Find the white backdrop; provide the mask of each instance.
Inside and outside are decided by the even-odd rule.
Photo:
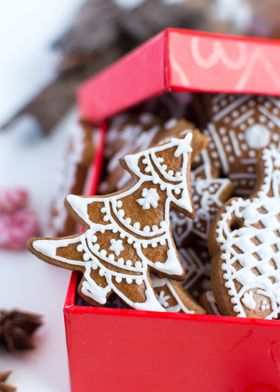
[[[18,308],[39,313],[44,317],[44,325],[36,334],[37,349],[18,355],[0,354],[0,370],[12,369],[13,373],[9,380],[18,386],[19,392],[69,392],[67,360],[62,309],[69,278],[69,272],[48,265],[38,260],[26,251],[20,252],[11,252],[0,250],[0,309]],[[54,76],[57,54],[50,52],[49,43],[61,33],[70,21],[76,9],[83,0],[12,0],[6,1],[0,0],[0,73],[1,77],[0,100],[0,125],[42,86]],[[53,135],[45,139],[38,139],[24,144],[24,131],[21,126],[7,133],[0,132],[0,187],[26,186],[32,194],[32,207],[38,214],[41,221],[45,220],[45,213],[54,178],[56,159],[61,153],[66,135],[76,117],[73,111]]]

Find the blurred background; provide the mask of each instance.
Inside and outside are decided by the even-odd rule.
[[[1,0],[0,6],[0,162],[0,310],[7,312],[9,325],[0,312],[0,342],[9,335],[12,327],[14,332],[19,326],[9,313],[14,308],[42,315],[43,324],[36,334],[36,349],[19,353],[2,346],[0,353],[0,387],[2,370],[13,370],[8,382],[18,386],[20,391],[60,392],[69,391],[68,376],[62,309],[69,276],[67,271],[53,268],[40,262],[27,252],[23,243],[24,238],[13,229],[14,222],[20,222],[29,234],[42,233],[48,217],[49,205],[55,184],[57,168],[64,155],[65,145],[77,122],[78,117],[75,105],[75,92],[79,83],[166,27],[179,27],[224,33],[265,37],[276,39],[280,37],[280,2],[275,0],[61,0],[12,0],[8,2]],[[14,188],[25,191],[24,220],[11,210],[8,217],[1,194],[13,193]],[[17,249],[12,248],[16,237],[18,244]]]

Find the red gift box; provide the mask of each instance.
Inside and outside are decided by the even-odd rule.
[[[120,309],[98,308],[76,305],[76,291],[78,275],[73,273],[66,298],[64,312],[72,390],[76,392],[91,391],[141,392],[145,391],[238,392],[275,392],[280,390],[280,323],[275,321],[216,316],[150,312]],[[275,41],[227,36],[175,29],[167,29],[96,76],[86,82],[80,87],[78,96],[81,118],[100,124],[100,137],[89,194],[95,193],[101,168],[106,130],[105,119],[151,97],[170,91],[187,91],[244,93],[280,95],[280,43]]]

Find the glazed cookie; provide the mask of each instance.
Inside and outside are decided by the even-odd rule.
[[[134,153],[147,148],[158,143],[158,141],[168,137],[174,133],[179,132],[185,129],[191,129],[193,132],[198,133],[194,126],[182,119],[172,119],[165,123],[163,123],[156,117],[149,113],[142,113],[141,115],[128,117],[124,115],[116,118],[109,129],[105,155],[109,161],[107,167],[108,175],[106,179],[106,186],[101,188],[109,192],[121,189],[128,184],[131,179],[131,174],[119,165],[119,159],[129,153]],[[194,154],[204,146],[206,147],[207,138],[202,136],[193,139],[198,141],[199,146],[193,146]]]
[[[109,126],[105,149],[105,157],[108,161],[107,169],[108,173],[105,186],[101,187],[110,192],[121,189],[128,184],[131,179],[131,175],[119,165],[119,160],[127,154],[143,150],[149,147],[160,129],[160,120],[151,113],[145,112],[138,116],[125,114],[119,115],[114,118]]]
[[[280,191],[280,152],[275,149],[265,149],[261,155],[257,188],[249,199],[234,198],[225,205],[217,217],[210,232],[209,243],[209,248],[212,259],[212,269],[211,273],[213,290],[219,308],[223,314],[270,319],[279,317],[280,308],[280,275],[279,271],[280,253]]]
[[[91,125],[84,123],[80,123],[73,129],[68,142],[61,168],[59,172],[58,180],[56,189],[50,205],[49,221],[45,233],[46,235],[59,236],[63,236],[71,234],[75,232],[76,226],[75,222],[67,211],[64,206],[64,199],[69,193],[78,194],[83,194],[87,185],[87,179],[93,158],[94,150],[94,133]]]
[[[195,240],[190,247],[179,248],[178,250],[180,257],[181,262],[183,266],[185,272],[185,276],[184,280],[182,284],[185,289],[193,298],[198,299],[201,294],[206,290],[210,289],[211,285],[210,280],[210,257],[208,253],[207,244],[203,241],[199,241]]]
[[[207,148],[212,165],[225,176],[228,176],[233,183],[236,195],[244,196],[250,194],[256,182],[256,159],[258,151],[268,146],[277,148],[280,144],[280,99],[275,97],[263,96],[239,95],[231,95],[217,94],[211,99],[212,109],[212,120],[208,123],[205,133],[209,138],[210,141]]]
[[[207,234],[209,226],[214,216],[224,203],[230,197],[233,188],[231,183],[228,179],[218,178],[218,174],[216,170],[212,168],[207,160],[207,154],[204,149],[199,156],[203,164],[192,170],[191,175],[193,200],[196,214],[196,218],[192,220],[176,211],[171,211],[171,219],[174,239],[177,247],[187,246],[192,241],[194,236],[196,236],[204,240],[207,240]]]
[[[85,232],[79,235],[57,239],[33,239],[29,245],[31,251],[44,260],[58,266],[83,272],[83,277],[78,289],[81,296],[94,305],[105,305],[110,294],[115,293],[125,304],[136,309],[165,311],[158,302],[151,285],[149,270],[172,277],[183,278],[184,272],[172,238],[169,213],[171,204],[191,217],[194,213],[190,193],[190,172],[192,133],[190,129],[186,128],[174,134],[160,144],[142,152],[128,155],[121,162],[132,175],[134,179],[127,188],[117,193],[98,197],[82,197],[71,195],[67,197],[67,205],[78,221],[86,227]]]
[[[202,314],[206,311],[200,306],[188,295],[180,284],[174,280],[170,280],[166,278],[158,279],[160,278],[153,277],[152,280],[153,287],[157,298],[159,302],[164,309],[169,312],[179,312],[191,314],[197,313],[198,314]]]
[[[204,309],[205,309],[207,314],[214,315],[221,315],[216,301],[213,292],[210,290],[205,291],[200,297],[200,303]]]

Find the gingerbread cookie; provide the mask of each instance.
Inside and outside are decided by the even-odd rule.
[[[71,234],[75,232],[76,224],[64,206],[64,199],[69,193],[78,194],[83,194],[87,185],[87,178],[93,158],[94,150],[94,131],[91,125],[85,123],[81,123],[73,129],[68,142],[58,179],[57,187],[51,202],[48,225],[45,231],[45,235],[63,236]]]
[[[181,262],[185,272],[185,276],[182,285],[184,288],[193,298],[198,299],[201,294],[206,290],[210,289],[211,284],[210,281],[210,257],[208,253],[207,244],[203,241],[199,241],[197,240],[193,242],[191,246],[178,248],[179,253]]]
[[[219,178],[216,170],[212,168],[207,160],[207,154],[205,150],[200,153],[201,165],[192,170],[191,174],[193,199],[196,215],[195,219],[192,220],[176,211],[171,211],[171,217],[174,239],[177,247],[185,246],[191,242],[194,236],[206,240],[209,226],[214,216],[224,203],[230,196],[233,188],[231,182],[227,179]]]
[[[206,311],[200,306],[188,295],[180,284],[174,280],[170,280],[166,278],[158,279],[160,278],[153,277],[152,280],[153,287],[157,298],[159,302],[164,309],[169,312],[179,312],[191,314],[197,313],[198,314],[202,314]]]
[[[275,149],[265,149],[261,155],[257,187],[251,197],[245,200],[241,198],[234,198],[225,205],[217,217],[210,232],[209,248],[212,258],[212,286],[219,308],[223,314],[270,319],[279,317],[280,308],[280,287],[279,283],[280,239],[280,152]]]
[[[202,306],[206,311],[207,314],[214,315],[221,315],[216,300],[212,291],[210,290],[205,291],[200,297],[200,302]]]
[[[170,134],[186,129],[190,129],[196,133],[198,132],[192,124],[182,119],[172,119],[164,123],[161,120],[150,113],[143,113],[138,116],[130,116],[126,115],[118,116],[113,122],[108,131],[108,137],[106,143],[105,156],[109,161],[107,167],[108,175],[106,179],[106,186],[102,185],[102,189],[110,192],[121,189],[128,184],[131,179],[131,174],[119,165],[119,159],[129,153],[134,153],[147,148],[157,143],[164,138],[168,138]],[[199,141],[199,149],[206,145],[208,139],[201,136],[193,139]],[[195,150],[197,146],[193,146]]]
[[[128,184],[131,179],[131,175],[119,165],[119,160],[127,154],[143,150],[149,147],[160,129],[160,120],[150,113],[146,112],[139,115],[140,116],[124,114],[116,116],[109,127],[105,150],[105,158],[108,159],[108,163],[107,167],[108,175],[106,179],[106,186],[101,187],[110,192],[121,189]]]
[[[217,94],[211,99],[212,107],[212,119],[207,126],[205,133],[210,139],[207,149],[211,163],[214,167],[233,182],[236,194],[242,196],[250,194],[256,182],[256,159],[258,151],[268,146],[277,148],[280,144],[280,99],[275,97],[263,96],[239,95],[231,95]]]
[[[109,296],[114,292],[124,302],[134,309],[165,311],[159,303],[152,288],[149,272],[150,269],[164,275],[179,278],[183,277],[184,271],[178,257],[172,238],[169,213],[171,204],[188,215],[193,216],[193,207],[190,195],[190,169],[192,145],[192,131],[186,128],[179,131],[170,132],[169,138],[143,152],[127,155],[121,162],[129,170],[135,180],[125,189],[112,195],[89,197],[82,197],[71,195],[67,197],[67,205],[79,222],[86,227],[86,231],[79,235],[57,239],[34,239],[29,243],[30,250],[45,261],[68,269],[80,271],[84,274],[78,290],[83,298],[95,305],[105,305]],[[195,140],[194,145],[196,149],[200,142]]]

